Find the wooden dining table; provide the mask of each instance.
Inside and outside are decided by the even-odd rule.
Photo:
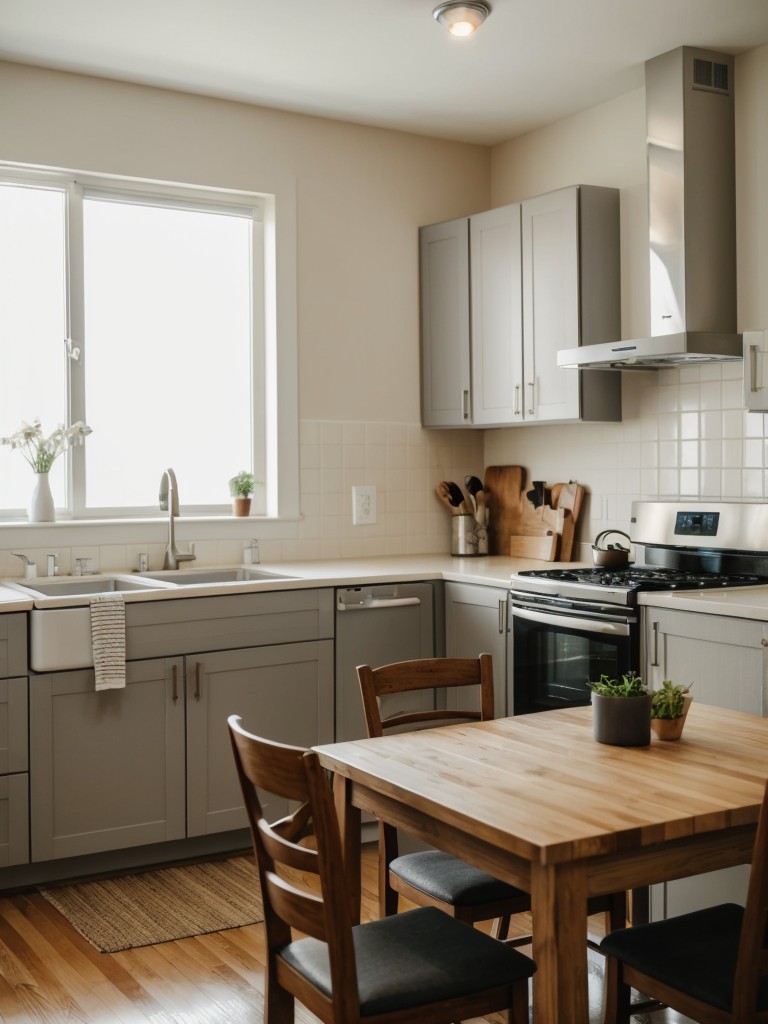
[[[598,744],[593,737],[591,708],[572,708],[315,747],[324,766],[332,771],[354,914],[360,914],[360,812],[364,810],[531,893],[533,921],[534,1013],[536,1024],[585,1024],[588,1020],[586,935],[588,898],[738,864],[750,862],[760,804],[768,772],[768,718],[693,703],[680,741],[652,740],[649,746],[630,748]]]

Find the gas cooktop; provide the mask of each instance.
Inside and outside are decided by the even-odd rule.
[[[730,574],[703,572],[691,572],[654,566],[630,566],[620,569],[598,568],[584,568],[528,570],[517,573],[513,578],[518,581],[528,578],[546,581],[574,583],[594,587],[607,587],[635,591],[686,589],[698,589],[767,584],[768,578],[755,574]]]

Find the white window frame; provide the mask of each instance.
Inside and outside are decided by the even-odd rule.
[[[254,407],[263,395],[265,416],[252,416],[254,476],[266,482],[264,504],[251,518],[296,520],[299,516],[298,380],[296,296],[296,215],[295,180],[284,182],[274,192],[248,192],[58,169],[24,167],[0,161],[0,178],[16,184],[50,184],[67,192],[67,336],[85,349],[82,268],[83,244],[82,195],[97,192],[128,200],[132,196],[167,205],[197,203],[208,207],[247,208],[253,211],[253,287],[254,309],[262,308],[262,316],[254,320],[252,392]],[[125,519],[140,519],[158,514],[152,506],[144,510],[111,508],[85,511],[85,451],[77,447],[68,452],[67,473],[70,508],[63,513],[65,518],[81,521]],[[70,361],[68,377],[69,421],[86,418],[82,411],[86,406],[83,374],[74,372]],[[202,509],[186,506],[183,513],[200,519],[231,515],[231,505]]]

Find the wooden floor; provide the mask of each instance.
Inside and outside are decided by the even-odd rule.
[[[62,916],[35,892],[0,899],[0,1022],[10,1024],[202,1024],[261,1024],[264,956],[263,924],[112,954],[100,954],[74,930]],[[375,849],[367,847],[363,859],[363,914],[375,916]],[[599,956],[590,968],[590,1024],[601,1022]],[[633,1019],[639,1024],[681,1024],[688,1019],[667,1011]],[[314,1024],[317,1019],[297,1004],[296,1024]],[[487,1019],[496,1024],[497,1017]]]

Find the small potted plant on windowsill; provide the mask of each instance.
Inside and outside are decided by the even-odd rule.
[[[239,474],[229,480],[229,486],[230,494],[233,499],[233,511],[235,516],[243,517],[250,515],[251,501],[251,496],[254,490],[255,483],[253,474],[242,470]]]
[[[687,687],[675,684],[670,680],[663,680],[661,688],[652,692],[651,697],[651,727],[655,735],[662,740],[678,740],[682,733],[686,716],[692,700],[692,695]]]
[[[651,696],[639,676],[631,671],[616,679],[603,674],[598,681],[588,683],[592,696],[594,737],[597,742],[621,746],[645,746],[650,744],[650,712]]]

